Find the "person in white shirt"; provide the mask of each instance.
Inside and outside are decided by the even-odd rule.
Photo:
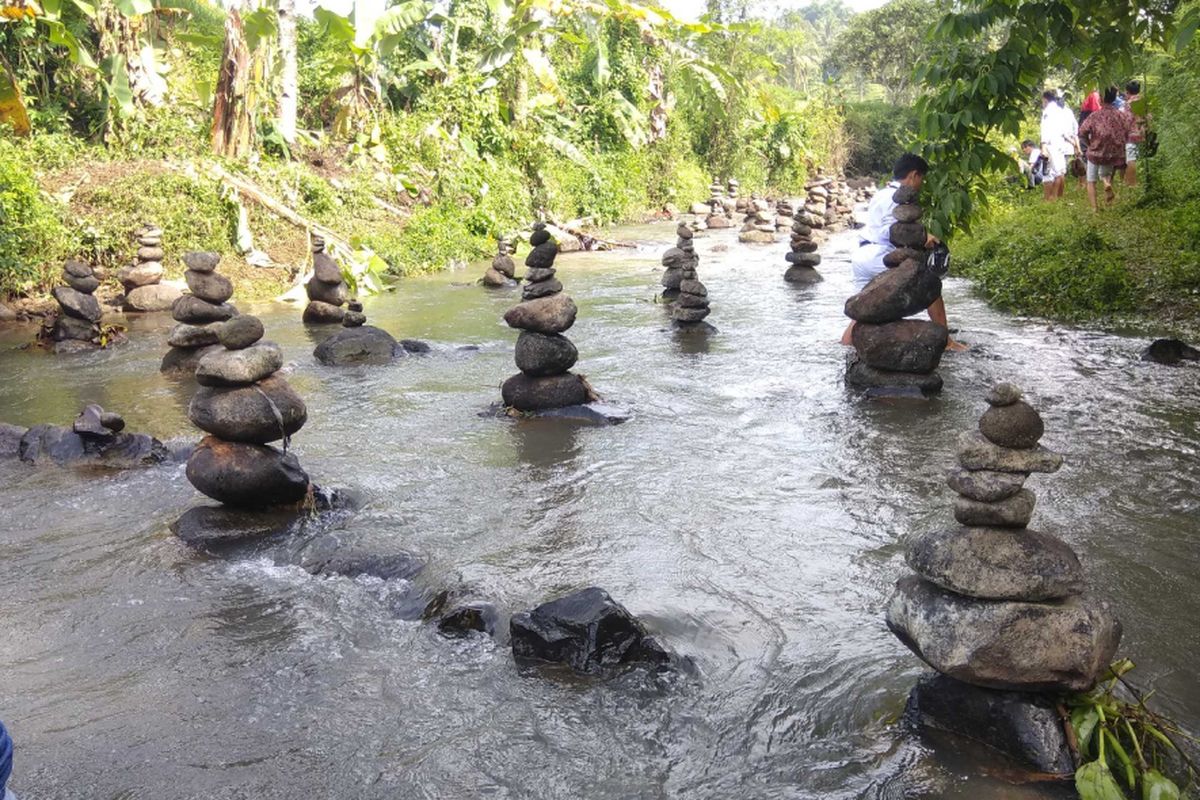
[[[918,155],[906,153],[896,162],[893,172],[894,180],[874,195],[868,207],[866,224],[859,231],[859,246],[851,256],[853,283],[857,294],[874,278],[888,269],[882,259],[895,248],[890,239],[890,228],[897,221],[893,215],[896,204],[893,198],[897,189],[904,185],[919,191],[929,168],[928,163]],[[940,296],[927,310],[932,321],[946,327],[948,322],[944,301]],[[852,346],[851,334],[855,324],[852,320],[842,337],[842,345]],[[965,346],[951,339],[947,345],[947,350],[964,350]],[[924,245],[929,249],[940,242],[930,233]]]
[[[1041,151],[1032,140],[1025,139],[1022,143],[1022,149],[1027,161],[1021,164],[1021,169],[1027,180],[1027,187],[1031,189],[1043,183],[1044,177],[1044,163],[1039,163],[1042,159]]]
[[[1043,108],[1040,135],[1042,153],[1047,159],[1046,170],[1043,184],[1045,200],[1050,201],[1063,196],[1067,171],[1068,156],[1079,153],[1078,132],[1078,124],[1074,114],[1060,103],[1056,93],[1052,90],[1046,90],[1042,96]]]

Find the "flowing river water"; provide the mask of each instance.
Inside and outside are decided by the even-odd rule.
[[[26,799],[151,800],[242,798],[996,798],[1048,796],[1046,787],[1010,785],[1009,774],[908,733],[896,720],[923,665],[885,629],[882,610],[903,564],[902,536],[953,522],[944,476],[958,432],[975,426],[989,384],[1007,378],[1022,385],[1047,422],[1046,443],[1067,456],[1062,472],[1030,480],[1039,497],[1033,527],[1060,535],[1079,551],[1096,593],[1115,604],[1140,683],[1157,685],[1159,708],[1199,728],[1200,578],[1197,370],[1140,363],[1141,340],[1008,317],[973,299],[965,282],[946,284],[951,320],[972,350],[943,360],[944,394],[929,402],[863,400],[843,388],[842,305],[850,290],[848,259],[854,233],[836,235],[823,246],[825,282],[804,290],[782,282],[784,244],[748,248],[726,232],[696,239],[719,334],[697,341],[672,334],[654,297],[673,225],[618,229],[639,248],[559,257],[560,276],[581,310],[571,336],[582,354],[578,367],[607,399],[633,411],[630,422],[605,428],[480,416],[513,368],[514,333],[500,321],[516,294],[471,285],[482,267],[413,279],[366,303],[371,324],[433,344],[434,353],[374,368],[322,368],[295,306],[251,305],[294,367],[288,379],[307,401],[310,420],[292,444],[314,481],[354,489],[364,506],[343,523],[426,557],[425,587],[461,585],[513,612],[589,584],[605,587],[673,649],[696,660],[697,677],[663,681],[638,670],[607,681],[580,681],[517,667],[503,641],[443,639],[430,625],[395,618],[387,602],[396,587],[370,579],[318,578],[266,556],[224,560],[189,551],[167,525],[200,499],[178,465],[101,475],[0,461],[0,714],[18,743],[14,789]],[[58,358],[17,348],[33,328],[0,331],[0,422],[67,424],[88,400],[125,414],[130,428],[180,443],[200,438],[185,417],[190,390],[158,375],[170,320],[163,315],[133,321],[129,345],[87,357]]]

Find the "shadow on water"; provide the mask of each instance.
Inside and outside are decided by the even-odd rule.
[[[801,288],[783,282],[785,246],[739,247],[734,231],[696,236],[700,275],[711,294],[717,337],[676,334],[654,298],[674,226],[652,224],[616,232],[636,248],[561,257],[558,275],[581,309],[569,336],[581,352],[578,369],[608,402],[633,410],[632,419],[611,428],[480,415],[512,372],[515,335],[500,319],[517,295],[471,287],[482,266],[414,279],[365,302],[370,325],[433,344],[433,352],[380,367],[321,367],[311,351],[338,326],[305,328],[299,305],[247,304],[282,348],[310,417],[291,445],[316,482],[360,493],[363,506],[337,533],[425,558],[424,588],[461,587],[512,612],[586,585],[602,585],[698,667],[698,681],[642,692],[636,675],[601,683],[552,681],[518,671],[504,647],[485,639],[448,642],[412,617],[423,595],[375,579],[312,576],[292,565],[298,544],[224,560],[198,556],[172,537],[167,526],[198,499],[179,464],[130,473],[93,475],[0,462],[0,587],[0,713],[20,748],[13,787],[21,796],[57,798],[528,797],[549,798],[1034,798],[1055,794],[905,732],[894,723],[922,666],[884,627],[881,613],[903,564],[903,537],[950,523],[951,496],[943,482],[957,433],[976,426],[986,386],[1004,378],[1019,381],[1047,420],[1046,443],[1067,456],[1063,472],[1030,479],[1039,496],[1034,524],[1078,549],[1097,592],[1113,602],[1127,630],[1124,647],[1167,711],[1195,729],[1200,723],[1193,654],[1200,650],[1200,550],[1193,547],[1200,496],[1197,371],[1142,364],[1137,340],[1011,318],[984,306],[956,279],[946,282],[951,319],[973,351],[943,361],[944,395],[933,401],[866,400],[844,388],[842,334],[853,233],[823,244],[822,283]],[[131,429],[192,443],[200,436],[185,418],[193,384],[167,380],[157,371],[172,323],[164,314],[131,319],[129,344],[68,360],[12,348],[33,338],[31,325],[0,329],[0,422],[68,424],[88,400],[123,413]]]

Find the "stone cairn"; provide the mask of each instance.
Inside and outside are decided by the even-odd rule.
[[[313,234],[311,243],[313,258],[313,275],[305,285],[305,289],[309,302],[303,312],[303,322],[310,324],[341,324],[345,312],[342,307],[347,301],[347,287],[343,279],[341,270],[334,259],[325,250],[325,240],[321,237]]]
[[[1073,767],[1053,701],[1043,693],[1087,691],[1110,664],[1121,636],[1121,626],[1106,604],[1084,596],[1086,582],[1076,553],[1060,538],[1026,528],[1037,498],[1023,483],[1032,472],[1053,473],[1061,467],[1062,456],[1038,444],[1045,428],[1042,419],[1014,384],[999,383],[987,395],[988,408],[979,421],[978,430],[961,433],[957,443],[958,466],[948,472],[947,484],[959,495],[953,510],[959,526],[918,536],[908,544],[906,561],[916,574],[900,578],[886,613],[888,627],[915,653],[944,677],[922,680],[910,698],[910,709],[921,723],[988,739],[993,746],[1000,744],[1043,771],[1072,772]],[[1040,736],[1020,735],[1029,725],[1047,732]],[[975,713],[992,719],[971,719]]]
[[[61,278],[66,285],[54,287],[51,294],[60,307],[58,313],[45,321],[40,336],[53,342],[53,352],[58,353],[80,352],[100,347],[101,329],[99,323],[102,313],[99,303],[93,295],[100,284],[89,264],[73,259],[65,262]]]
[[[776,242],[775,233],[776,229],[775,218],[770,203],[765,200],[753,197],[748,208],[744,223],[739,234],[739,241],[745,243],[754,243],[767,244]]]
[[[784,274],[785,281],[797,284],[809,284],[822,281],[824,277],[814,268],[821,263],[821,257],[818,252],[818,244],[813,238],[813,229],[806,219],[796,217],[791,226],[790,251],[785,257],[789,265]]]
[[[171,307],[172,317],[178,323],[171,331],[168,337],[169,350],[162,361],[161,370],[165,372],[193,373],[200,359],[218,344],[218,324],[238,315],[237,309],[227,302],[233,294],[233,283],[215,270],[221,257],[216,252],[188,252],[182,258],[186,268],[184,275],[190,291],[177,299]]]
[[[740,182],[735,178],[729,178],[727,182],[727,196],[732,203],[734,212],[745,214],[748,207],[749,198],[740,195]]]
[[[787,231],[793,226],[795,219],[795,207],[793,203],[790,199],[784,198],[777,201],[775,207],[775,227],[777,232]]]
[[[497,247],[498,251],[480,282],[484,285],[490,287],[500,287],[511,286],[515,284],[515,264],[511,254],[514,250],[512,243],[503,238],[498,240]]]
[[[661,282],[664,288],[662,298],[671,304],[670,313],[676,327],[683,329],[695,329],[710,313],[706,287],[697,277],[698,256],[694,252],[693,231],[683,223],[678,226],[676,246],[665,251],[662,260],[665,270]]]
[[[134,233],[139,247],[135,254],[136,262],[119,270],[117,276],[126,292],[121,305],[126,312],[153,312],[169,310],[182,293],[177,288],[161,283],[164,273],[163,264],[164,253],[161,227],[146,223]]]
[[[286,452],[288,440],[305,424],[307,417],[304,401],[277,372],[283,367],[282,352],[277,344],[260,341],[265,332],[261,320],[251,315],[240,315],[212,326],[220,345],[201,357],[194,376],[200,386],[189,404],[189,420],[207,434],[188,457],[186,477],[198,491],[224,504],[236,507],[262,509],[302,501],[309,491],[309,479],[293,453]],[[270,442],[284,441],[284,450],[272,447]]]
[[[848,299],[845,305],[845,314],[855,321],[852,340],[856,353],[847,370],[846,381],[853,386],[879,392],[935,394],[941,390],[943,380],[936,372],[950,335],[946,328],[930,321],[904,319],[930,306],[941,294],[941,278],[928,266],[923,248],[927,235],[921,221],[922,209],[916,202],[917,193],[906,185],[895,190],[895,222],[889,231],[895,249],[883,257],[887,270],[873,279],[857,294]]]
[[[522,302],[510,309],[503,318],[509,326],[522,331],[516,343],[515,360],[520,372],[504,381],[501,390],[504,406],[522,412],[535,412],[588,403],[596,398],[584,378],[569,371],[578,359],[578,352],[573,343],[561,334],[574,324],[578,312],[574,301],[564,293],[562,283],[555,278],[554,263],[559,247],[552,239],[544,223],[534,223],[530,242],[532,249],[525,261],[526,271]]]
[[[728,217],[723,196],[724,190],[719,180],[714,178],[710,186],[709,213],[705,220],[708,229],[723,229],[732,227],[733,223]]]

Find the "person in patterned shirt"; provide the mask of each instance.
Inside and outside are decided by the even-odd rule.
[[[1098,208],[1096,183],[1098,178],[1104,183],[1106,202],[1111,205],[1115,197],[1112,180],[1115,169],[1124,165],[1126,156],[1125,145],[1130,140],[1132,128],[1132,118],[1113,107],[1119,91],[1114,85],[1105,90],[1104,99],[1101,109],[1088,117],[1078,131],[1081,138],[1087,141],[1087,193],[1090,206],[1094,211]]]

